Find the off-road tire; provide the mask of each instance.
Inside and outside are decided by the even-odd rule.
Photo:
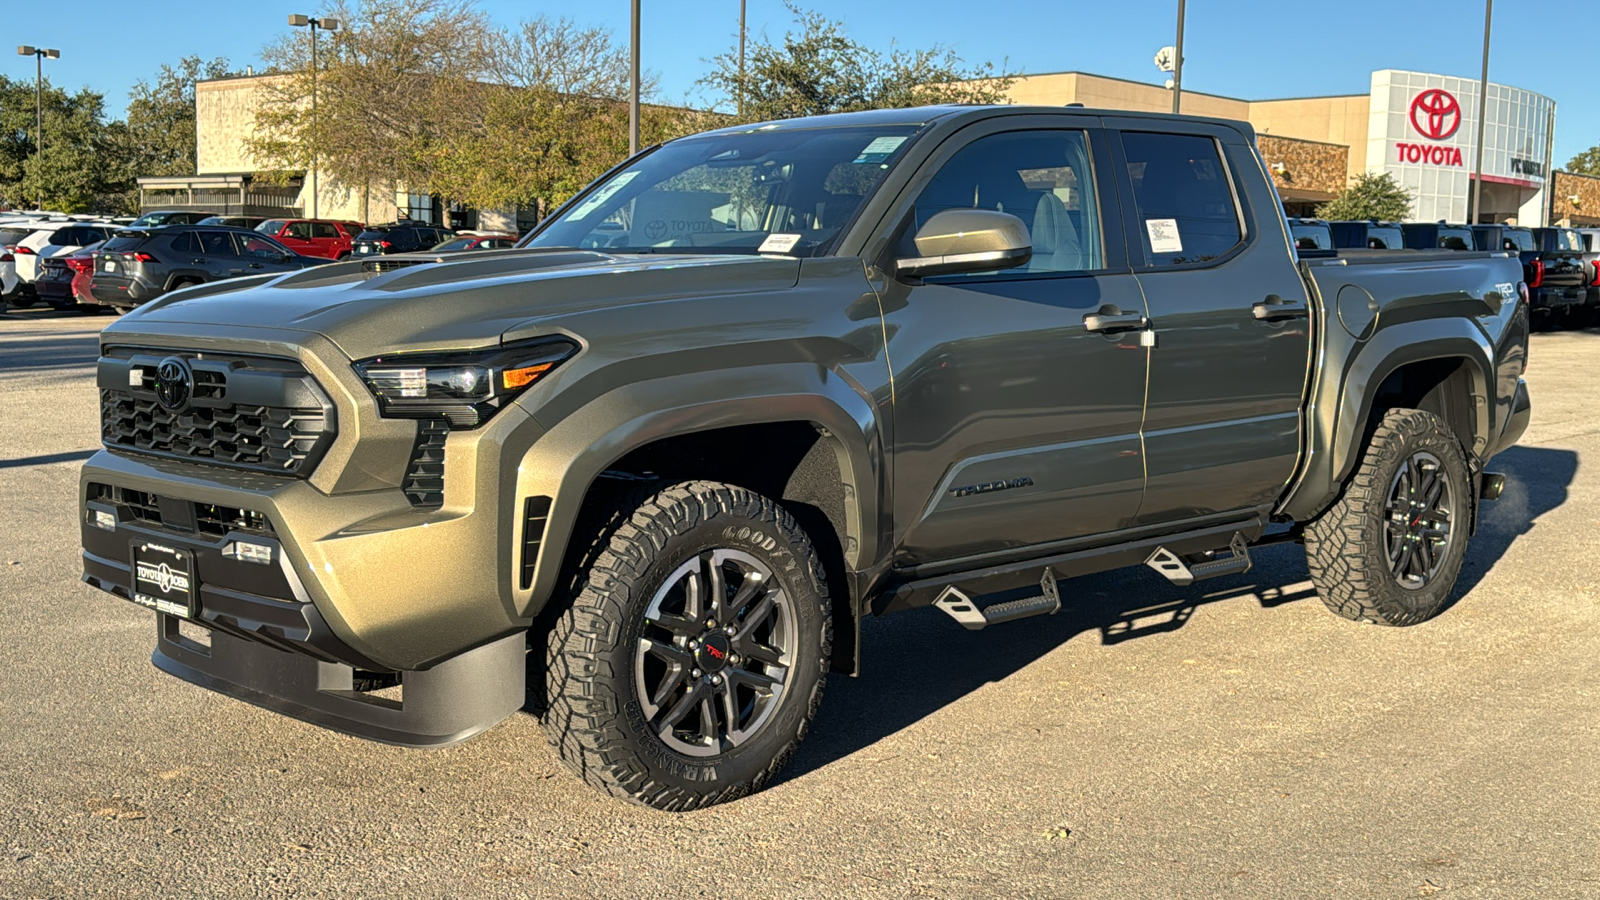
[[[1338,501],[1305,529],[1304,542],[1310,576],[1326,606],[1335,614],[1354,621],[1393,626],[1417,625],[1436,615],[1449,599],[1464,559],[1474,499],[1468,465],[1457,438],[1437,415],[1417,409],[1394,409],[1387,412],[1374,431],[1358,469],[1346,485]],[[1441,478],[1447,479],[1456,502],[1448,539],[1443,547],[1436,572],[1421,588],[1404,588],[1391,566],[1385,527],[1391,490],[1403,466],[1420,451],[1438,460]]]
[[[545,728],[563,761],[594,788],[639,804],[673,812],[701,808],[759,791],[783,768],[808,730],[820,704],[831,652],[831,605],[819,556],[796,520],[773,501],[744,488],[708,481],[689,481],[664,486],[637,504],[610,533],[603,550],[578,572],[578,587],[555,618],[545,649]],[[784,690],[764,724],[743,742],[715,756],[691,756],[675,751],[650,727],[635,688],[635,655],[651,599],[684,562],[710,550],[735,550],[758,559],[792,598],[797,640]]]

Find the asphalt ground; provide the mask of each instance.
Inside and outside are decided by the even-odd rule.
[[[79,583],[77,466],[98,444],[92,365],[102,318],[15,310],[0,322],[0,747],[0,897],[915,897],[1600,897],[1600,474],[1600,331],[1535,334],[1531,357],[1532,427],[1493,467],[1510,475],[1503,499],[1487,507],[1453,606],[1432,622],[1406,630],[1354,625],[1326,612],[1310,587],[1299,547],[1265,548],[1251,573],[1179,589],[1140,569],[1066,581],[1062,613],[971,634],[932,609],[867,622],[862,677],[831,679],[815,730],[779,783],[757,796],[695,814],[670,815],[627,806],[589,790],[558,762],[535,719],[522,713],[456,749],[406,751],[329,733],[181,683],[150,666],[154,614]]]

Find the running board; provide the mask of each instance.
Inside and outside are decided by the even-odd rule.
[[[1200,580],[1245,572],[1251,568],[1252,564],[1244,536],[1236,531],[1231,540],[1228,549],[1232,555],[1200,563],[1188,563],[1164,546],[1157,548],[1146,561],[1147,565],[1176,585],[1186,586]]]
[[[1059,589],[1053,571],[1047,567],[1041,579],[1040,585],[1042,593],[1038,596],[1004,602],[980,608],[973,599],[954,585],[946,586],[933,604],[969,630],[981,630],[987,626],[1039,615],[1053,615],[1061,609]]]

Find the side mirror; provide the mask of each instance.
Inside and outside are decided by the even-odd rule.
[[[916,233],[914,240],[919,256],[897,260],[897,269],[902,274],[922,276],[982,271],[1019,266],[1027,263],[1032,257],[1031,237],[1025,224],[1018,217],[998,211],[975,209],[948,209],[935,214]]]

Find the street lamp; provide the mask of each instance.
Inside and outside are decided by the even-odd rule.
[[[317,143],[320,139],[318,128],[317,105],[317,30],[336,31],[340,26],[338,19],[309,17],[304,15],[289,15],[288,24],[293,27],[309,27],[311,39],[312,101],[312,156],[311,163],[312,219],[318,218],[319,212],[318,164]]]
[[[23,56],[32,55],[36,57],[36,146],[35,157],[37,166],[41,159],[43,146],[42,107],[42,59],[46,58],[57,59],[61,56],[59,50],[33,47],[24,45],[18,47],[18,53]],[[43,188],[41,179],[38,200],[38,208],[42,210],[44,206]]]

